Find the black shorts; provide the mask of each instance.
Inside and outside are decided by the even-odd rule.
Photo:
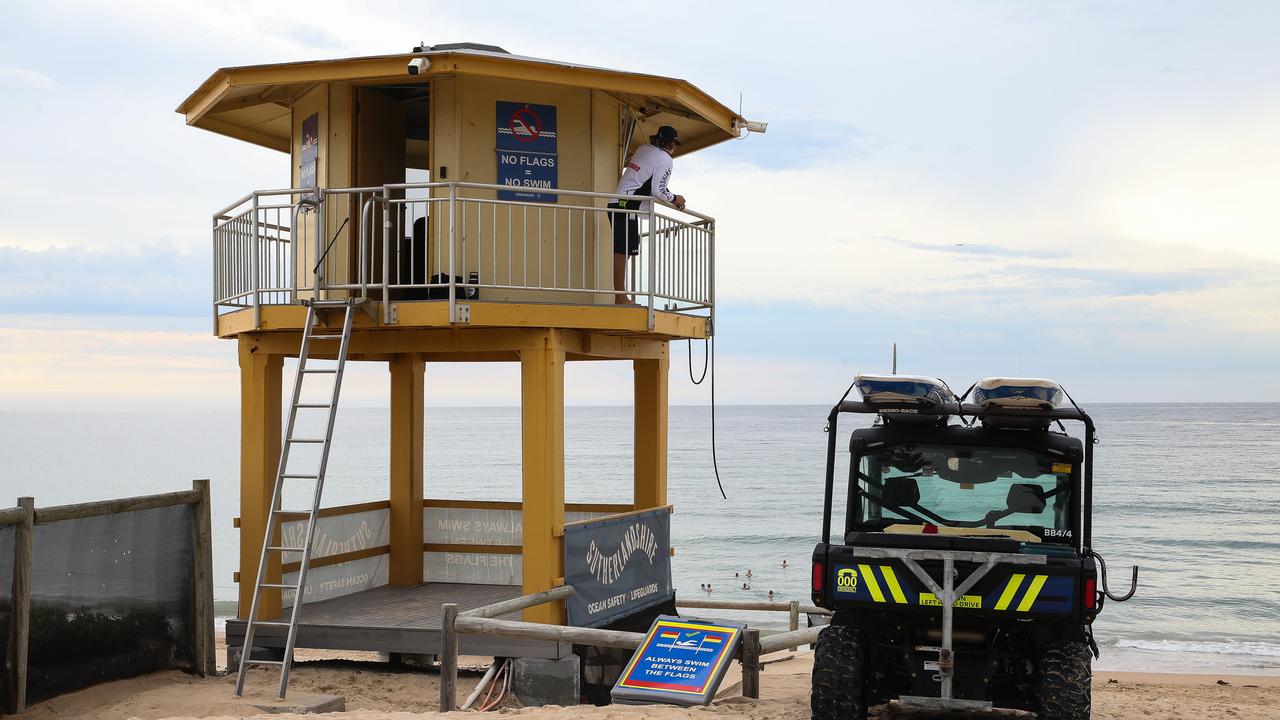
[[[638,256],[640,241],[638,226],[638,218],[636,214],[609,212],[608,216],[613,230],[613,253],[623,255]],[[607,206],[614,209],[620,209],[623,207],[618,203],[612,203]],[[630,202],[631,205],[638,206],[638,202]]]

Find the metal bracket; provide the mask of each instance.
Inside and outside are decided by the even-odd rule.
[[[900,705],[950,710],[987,712],[993,709],[993,704],[989,701],[983,701],[959,699],[952,699],[916,696],[902,696],[898,698]]]
[[[394,324],[398,323],[398,304],[389,302],[387,306],[387,311],[386,322],[389,324]]]
[[[470,304],[458,303],[454,305],[456,317],[451,320],[454,324],[470,324],[471,320],[470,313]]]
[[[923,669],[937,672],[933,679],[941,684],[939,698],[904,696],[899,700],[904,703],[944,709],[981,709],[972,701],[953,699],[954,659],[952,641],[954,603],[998,564],[1025,565],[1043,565],[1047,563],[1047,556],[1009,553],[858,547],[856,553],[865,557],[892,558],[901,561],[939,600],[942,612],[941,647],[917,647],[921,651],[938,651],[938,661],[925,661]],[[941,561],[943,565],[941,586],[919,565],[919,561]],[[958,575],[955,565],[958,562],[981,563],[956,587]]]

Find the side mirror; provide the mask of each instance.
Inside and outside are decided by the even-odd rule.
[[[1036,484],[1018,483],[1010,486],[1006,501],[1008,509],[1013,513],[1039,514],[1045,510],[1046,503],[1041,490]]]
[[[911,477],[893,477],[885,479],[881,498],[884,504],[893,506],[906,507],[918,504],[920,497],[919,487],[915,479]]]

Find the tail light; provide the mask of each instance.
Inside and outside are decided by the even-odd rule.
[[[824,573],[824,565],[820,562],[813,562],[812,569],[811,588],[813,593],[818,594],[823,591]]]
[[[1083,585],[1083,607],[1087,610],[1095,610],[1097,598],[1096,579],[1092,578],[1086,578]]]

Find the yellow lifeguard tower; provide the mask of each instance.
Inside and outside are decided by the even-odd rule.
[[[291,649],[295,646],[432,654],[439,652],[440,602],[471,606],[552,588],[565,580],[564,535],[577,521],[667,509],[667,424],[669,341],[707,338],[713,330],[715,221],[706,215],[657,203],[646,209],[617,209],[614,192],[625,158],[663,124],[679,130],[678,156],[739,136],[749,126],[744,119],[685,80],[515,56],[497,47],[462,44],[373,57],[217,69],[177,110],[193,126],[289,154],[292,174],[288,189],[253,191],[213,215],[214,333],[237,341],[241,373],[240,618],[228,624],[228,645],[243,644],[251,606],[256,606],[254,645]],[[423,469],[424,366],[433,362],[520,362],[522,386],[523,492],[510,502],[425,499]],[[308,402],[297,393],[288,414],[282,412],[284,358],[302,357],[295,388],[323,373],[340,383],[344,361],[386,362],[391,373],[388,499],[312,512],[275,494],[276,484],[323,477],[333,422],[309,439],[299,436],[293,416],[332,417],[336,403]],[[615,505],[565,505],[563,485],[563,393],[565,361],[626,360],[634,366],[635,428],[634,493]],[[625,288],[612,287],[612,223],[638,215],[642,243]],[[464,652],[556,658],[567,650],[557,644],[467,637]],[[305,442],[319,448],[319,472],[299,473],[281,463],[281,453]],[[565,624],[567,610],[559,603],[524,610],[524,620]],[[614,305],[620,294],[635,298],[634,306]]]

